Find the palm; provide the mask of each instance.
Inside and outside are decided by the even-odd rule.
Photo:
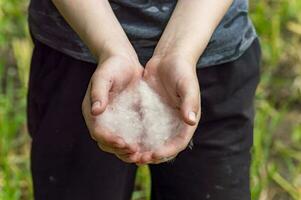
[[[164,147],[153,153],[151,162],[160,162],[160,159],[168,157],[174,157],[187,146],[191,139],[195,130],[200,117],[200,98],[199,87],[195,71],[185,60],[175,59],[167,59],[163,61],[155,58],[149,61],[145,69],[144,78],[148,83],[171,107],[179,109],[182,119],[186,122],[183,129],[175,137],[170,139],[165,145]],[[195,123],[192,123],[187,117],[187,113],[189,109],[196,110],[197,115]],[[149,159],[145,157],[145,161]]]
[[[104,111],[106,107],[111,101],[113,97],[134,84],[136,80],[141,79],[143,68],[138,64],[134,64],[125,59],[118,57],[113,57],[108,59],[104,62],[99,65],[95,71],[92,77],[83,102],[82,109],[85,120],[90,133],[92,138],[96,140],[102,150],[112,153],[116,155],[121,159],[127,162],[135,162],[137,158],[134,157],[130,158],[121,155],[135,153],[137,148],[135,145],[126,144],[122,138],[110,133],[110,131],[99,125],[96,121],[96,117]],[[96,102],[99,102],[98,107],[95,109],[90,106]]]
[[[168,102],[170,106],[180,109],[182,104],[185,99],[186,91],[193,89],[194,95],[200,96],[199,91],[199,87],[195,71],[195,69],[190,70],[191,67],[189,63],[185,62],[184,60],[168,59],[164,61],[157,59],[153,59],[148,62],[145,68],[144,74],[144,78],[148,83],[164,100]],[[191,86],[192,88],[188,88]]]

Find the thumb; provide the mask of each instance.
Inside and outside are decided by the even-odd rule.
[[[96,71],[93,76],[91,80],[90,92],[91,112],[92,115],[98,115],[102,113],[105,109],[108,103],[109,96],[109,92],[112,86],[112,80],[108,77],[110,76],[105,76],[103,73]]]
[[[186,123],[193,126],[197,123],[198,115],[200,111],[200,94],[198,82],[197,80],[189,78],[187,78],[180,81],[179,82],[177,86],[178,93],[181,99],[181,106],[180,104],[181,115],[185,123]]]

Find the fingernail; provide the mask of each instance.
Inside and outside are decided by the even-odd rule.
[[[188,115],[189,120],[193,122],[197,121],[196,120],[196,114],[194,112],[190,111]]]
[[[92,105],[92,110],[94,110],[100,108],[101,104],[100,101],[95,101]]]

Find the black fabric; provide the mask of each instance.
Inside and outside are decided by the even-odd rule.
[[[81,105],[89,80],[95,69],[96,65],[74,59],[46,46],[36,40],[32,59],[28,98],[28,126],[32,138],[31,163],[35,200],[129,200],[133,189],[136,170],[136,166],[132,164],[126,164],[109,154],[101,151],[90,137],[81,113]],[[251,47],[236,61],[212,67],[197,70],[202,96],[202,118],[193,138],[194,144],[193,150],[187,149],[178,155],[175,162],[150,166],[152,177],[152,200],[201,200],[205,199],[218,200],[250,200],[249,180],[250,150],[252,143],[254,114],[253,109],[253,102],[254,94],[259,78],[260,45],[256,39]]]

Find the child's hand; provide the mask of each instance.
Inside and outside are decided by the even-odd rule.
[[[92,138],[97,142],[100,148],[104,151],[112,153],[122,160],[129,163],[136,162],[139,160],[138,146],[126,144],[122,138],[112,134],[96,123],[96,116],[101,114],[106,108],[109,102],[109,95],[114,94],[118,94],[124,90],[131,83],[138,79],[141,79],[143,69],[140,65],[138,61],[132,61],[127,58],[120,56],[111,56],[99,65],[95,71],[90,81],[82,106],[83,115]]]
[[[152,153],[145,153],[141,158],[140,163],[159,163],[175,157],[180,152],[186,148],[190,141],[198,124],[200,117],[200,91],[195,69],[195,66],[185,59],[177,56],[164,57],[166,58],[154,57],[147,63],[144,73],[144,78],[152,88],[156,90],[172,107],[179,108],[180,110],[181,117],[185,123],[183,131],[166,143],[164,147]]]

